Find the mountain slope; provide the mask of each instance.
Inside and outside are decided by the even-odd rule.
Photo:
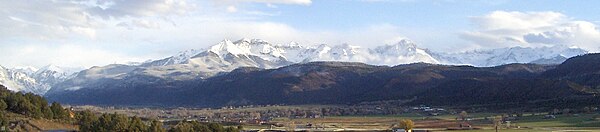
[[[434,53],[434,58],[438,59],[441,63],[450,64],[465,64],[477,66],[494,66],[513,63],[524,63],[547,64],[560,64],[568,58],[589,53],[582,49],[574,47],[558,46],[553,47],[540,47],[536,48],[524,47],[517,47],[505,48],[486,50],[474,51],[458,53]]]
[[[584,50],[566,47],[521,48],[520,47],[490,50],[475,52],[468,52],[451,54],[443,53],[435,53],[426,49],[420,48],[410,40],[402,40],[394,44],[379,46],[372,49],[359,47],[346,44],[330,46],[324,44],[313,46],[302,46],[296,43],[291,43],[287,45],[276,45],[260,39],[242,39],[234,42],[229,40],[225,40],[204,50],[188,50],[160,60],[146,62],[136,66],[140,69],[133,71],[126,71],[131,73],[121,73],[123,74],[159,77],[165,79],[186,80],[198,78],[207,78],[242,67],[256,67],[264,69],[270,69],[297,63],[303,63],[315,61],[329,61],[358,62],[375,65],[392,65],[422,62],[436,64],[469,64],[477,66],[494,66],[504,64],[538,62],[536,63],[551,64],[563,62],[563,58],[586,53]],[[534,53],[539,50],[540,53]]]
[[[48,91],[53,85],[60,83],[66,80],[71,77],[76,70],[69,70],[72,68],[63,68],[56,66],[52,65],[48,65],[39,69],[31,67],[27,67],[18,69],[10,69],[0,66],[0,84],[8,87],[8,89],[15,91],[29,92],[37,94],[42,95]]]
[[[183,51],[177,54],[163,59],[124,66],[110,66],[95,67],[89,70],[100,69],[113,71],[109,73],[93,73],[93,79],[85,76],[74,76],[76,71],[51,65],[36,70],[35,68],[10,69],[4,73],[3,83],[15,90],[43,94],[52,87],[59,89],[65,89],[98,85],[103,85],[101,80],[111,80],[117,75],[130,78],[132,83],[144,83],[135,80],[147,80],[147,78],[158,78],[166,80],[183,80],[206,79],[218,75],[224,74],[240,67],[255,67],[263,69],[272,69],[292,64],[323,61],[359,62],[374,65],[385,65],[389,66],[422,62],[436,64],[465,64],[484,67],[515,63],[558,64],[570,57],[587,53],[587,51],[574,47],[559,46],[549,47],[529,48],[517,47],[485,50],[456,53],[449,53],[435,52],[419,47],[413,42],[409,40],[402,40],[397,43],[368,48],[346,44],[332,46],[324,44],[309,46],[304,46],[293,42],[286,45],[273,44],[259,39],[243,39],[236,41],[225,40],[205,49]],[[74,83],[68,79],[79,80]]]
[[[515,64],[492,67],[451,66],[421,63],[393,66],[395,67],[369,65],[361,63],[335,62],[312,62],[303,64],[295,64],[275,69],[241,68],[226,74],[219,75],[206,79],[188,80],[184,81],[152,79],[152,83],[138,84],[129,84],[129,79],[114,79],[100,89],[84,88],[73,91],[57,91],[47,94],[49,99],[74,104],[115,105],[147,105],[170,106],[194,106],[211,107],[229,105],[271,104],[349,104],[370,101],[413,99],[417,97],[413,102],[442,105],[449,105],[459,101],[463,104],[514,103],[527,103],[528,101],[557,99],[557,97],[574,97],[578,96],[591,97],[588,93],[569,86],[566,82],[549,78],[538,78],[554,66],[527,64]]]

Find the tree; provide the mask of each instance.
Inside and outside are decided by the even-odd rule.
[[[44,116],[44,118],[49,119],[54,119],[54,114],[51,109],[50,107],[43,107],[42,110],[42,112]]]
[[[567,108],[563,109],[563,110],[562,114],[566,114],[564,115],[570,114],[570,112],[571,110]]]
[[[6,115],[2,112],[4,111],[0,111],[0,128],[4,128],[6,131],[8,128],[8,118],[6,118]]]
[[[224,129],[222,125],[217,123],[209,123],[208,125],[209,129],[213,132],[224,132]]]
[[[287,121],[286,127],[286,131],[295,131],[296,127],[295,122],[293,121],[289,121],[288,123]]]
[[[402,119],[404,120],[400,120],[398,127],[405,130],[407,132],[413,129],[414,127],[414,122],[412,120],[406,119]]]
[[[85,132],[90,131],[94,131],[94,125],[97,124],[98,120],[98,119],[90,110],[86,110],[77,115],[77,117],[80,131]]]
[[[203,132],[211,132],[211,129],[207,126],[196,121],[191,122],[192,125],[194,130],[196,131]]]
[[[583,110],[585,113],[591,113],[592,111],[591,108],[586,106],[586,107],[583,108]],[[1,106],[0,107],[1,108]],[[1,103],[1,102],[0,102]],[[0,105],[1,105],[1,104]]]
[[[54,119],[64,119],[68,118],[68,117],[67,113],[68,114],[60,104],[56,102],[53,102],[50,107],[50,109],[52,112],[54,116]]]
[[[165,129],[162,128],[162,124],[163,125],[160,121],[154,120],[151,123],[151,124],[148,130],[150,132],[165,132]]]
[[[225,132],[239,132],[239,130],[234,127],[227,127],[225,130]]]
[[[132,116],[130,123],[129,122],[129,127],[128,131],[131,132],[144,132],[148,131],[148,127],[144,124],[143,123],[139,117],[135,116],[133,118]]]
[[[112,130],[111,121],[112,123],[112,117],[108,114],[102,114],[98,119],[98,121],[94,123],[93,128],[94,131],[100,131],[104,132]]]
[[[459,115],[459,118],[463,120],[466,120],[467,116],[468,118],[468,113],[466,111],[462,111]]]
[[[0,110],[5,110],[9,107],[8,106],[4,100],[0,99]]]
[[[120,131],[120,132],[129,130],[128,129],[130,124],[127,116],[120,114],[113,113],[112,115],[111,113],[112,118],[112,122],[110,124],[112,128],[111,130],[116,131]]]
[[[493,120],[495,131],[498,132],[498,128],[502,123],[502,117],[500,116],[496,116],[496,118],[495,116]]]
[[[172,127],[169,131],[170,132],[193,132],[194,130],[192,125],[190,124],[192,123],[187,123],[186,121],[182,121],[180,122],[176,125]]]

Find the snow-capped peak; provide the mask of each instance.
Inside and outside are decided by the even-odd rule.
[[[17,71],[25,73],[29,75],[31,75],[38,71],[40,69],[30,66],[27,66],[23,67],[14,67],[13,69]]]
[[[335,61],[358,62],[377,65],[394,65],[421,62],[439,64],[468,64],[476,66],[492,66],[511,63],[530,63],[534,62],[555,63],[560,63],[559,55],[566,58],[585,53],[581,49],[569,47],[564,47],[528,48],[517,47],[459,53],[454,53],[434,52],[420,47],[414,42],[408,39],[401,39],[395,43],[383,45],[373,48],[364,48],[347,44],[334,45],[330,46],[326,44],[312,45],[301,44],[294,42],[287,44],[275,44],[259,39],[253,39],[245,38],[235,41],[226,39],[204,50],[192,50],[184,51],[165,59],[149,62],[141,65],[142,67],[149,68],[156,66],[169,66],[163,69],[185,69],[191,67],[201,67],[206,69],[187,69],[191,71],[209,72],[216,71],[221,72],[239,66],[256,66],[260,68],[270,68],[282,66],[286,64],[314,61]],[[152,72],[160,73],[161,68],[157,68]],[[531,54],[535,52],[543,52],[538,54]]]
[[[266,41],[259,39],[240,39],[242,40],[235,41],[235,43],[229,40],[224,40],[216,45],[210,47],[208,51],[209,51],[218,55],[222,58],[229,54],[237,56],[257,56],[270,61],[278,61],[281,57],[285,58],[285,56],[281,53],[285,52],[279,47],[275,46],[271,44]]]
[[[43,67],[38,70],[37,70],[35,74],[38,74],[45,71],[53,71],[59,73],[64,73],[65,71],[61,68],[58,66],[51,64],[49,65],[47,65]]]
[[[302,46],[298,43],[293,41],[291,42],[286,45],[284,45],[284,47],[295,48],[300,48],[304,47]]]
[[[514,47],[494,49],[482,50],[470,51],[458,53],[439,53],[435,55],[436,59],[444,61],[441,63],[452,64],[464,64],[478,66],[494,66],[513,63],[534,63],[543,62],[543,64],[558,64],[563,62],[567,58],[588,53],[588,51],[578,48],[571,47],[563,45],[557,45],[553,46],[531,47]],[[557,58],[563,58],[561,59],[555,59]]]
[[[360,47],[358,46],[353,46],[346,43],[339,45],[337,45],[331,48],[330,52],[337,57],[342,56],[349,56],[357,54]]]
[[[196,55],[201,52],[203,51],[201,50],[191,49],[189,50],[188,50],[180,52],[176,55],[172,56],[173,58],[174,64],[178,64],[182,63],[186,61],[192,57]]]
[[[419,53],[421,50],[425,51],[423,50],[425,49],[419,49],[416,44],[409,40],[404,39],[394,44],[389,44],[375,48],[374,51],[380,54],[398,56],[406,56]]]
[[[216,45],[210,47],[209,50],[209,51],[214,53],[220,56],[221,57],[223,57],[228,54],[239,55],[248,55],[250,54],[250,50],[249,43],[244,43],[242,42],[246,42],[242,40],[240,41],[243,43],[239,43],[235,44],[230,40],[227,39],[220,42]]]

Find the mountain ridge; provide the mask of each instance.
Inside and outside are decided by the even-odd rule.
[[[119,105],[215,107],[235,105],[301,104],[351,104],[363,102],[389,100],[414,100],[409,103],[422,104],[449,105],[456,103],[462,105],[488,105],[512,103],[521,104],[529,104],[538,100],[550,101],[547,105],[565,105],[560,103],[568,102],[575,103],[570,105],[589,105],[595,102],[581,102],[577,100],[596,100],[593,95],[600,93],[597,89],[600,84],[585,78],[577,78],[581,75],[599,77],[600,66],[586,63],[585,58],[600,58],[600,54],[588,54],[571,58],[559,66],[532,64],[511,64],[492,67],[484,67],[462,66],[421,63],[404,64],[393,66],[380,66],[354,62],[338,62],[322,61],[293,64],[275,69],[239,68],[230,72],[204,79],[180,80],[169,80],[152,77],[131,76],[121,79],[113,79],[89,88],[82,88],[78,90],[66,90],[54,89],[46,95],[49,99],[69,104],[84,105]],[[573,71],[573,74],[560,74],[558,78],[547,75],[556,70],[564,70]],[[561,68],[569,65],[576,66],[585,65],[591,67],[580,71],[575,68]],[[146,83],[135,83],[141,79]]]
[[[423,48],[419,48],[417,44],[407,39],[401,40],[397,43],[384,45],[373,48],[364,48],[347,44],[331,45],[322,44],[309,46],[305,46],[292,42],[288,44],[273,44],[261,39],[249,39],[245,38],[236,41],[224,40],[205,49],[192,49],[180,52],[172,56],[157,60],[128,65],[127,69],[113,69],[125,67],[97,66],[87,70],[100,68],[109,71],[121,71],[117,73],[109,73],[105,75],[93,72],[93,78],[88,78],[74,74],[66,75],[54,70],[46,70],[51,72],[42,74],[38,73],[34,76],[31,69],[15,69],[11,71],[18,71],[37,81],[40,86],[36,87],[21,83],[15,87],[23,87],[24,91],[34,91],[38,94],[42,94],[55,85],[70,79],[78,78],[79,82],[95,82],[99,80],[113,78],[117,76],[145,76],[171,80],[178,80],[205,79],[228,72],[241,67],[256,67],[262,69],[272,69],[293,64],[317,61],[329,61],[360,62],[375,65],[386,65],[391,66],[396,65],[423,62],[436,64],[459,65],[472,65],[480,67],[485,67],[516,63],[558,64],[570,57],[587,53],[587,51],[573,47],[562,46],[531,48],[516,47],[453,53],[434,52]],[[55,66],[49,65],[46,69],[60,69]],[[68,87],[81,87],[74,84]]]

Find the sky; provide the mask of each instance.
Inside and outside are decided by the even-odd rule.
[[[419,47],[440,52],[461,52],[473,50],[520,46],[525,47],[534,47],[559,45],[576,46],[592,52],[600,52],[600,31],[598,27],[600,20],[600,1],[524,0],[26,0],[0,0],[0,65],[7,67],[22,67],[27,66],[40,67],[51,64],[67,67],[84,67],[99,66],[116,63],[140,62],[152,59],[161,59],[185,50],[206,48],[225,39],[236,40],[243,38],[258,38],[277,44],[284,44],[295,42],[305,45],[327,44],[334,45],[346,43],[368,48],[375,46],[394,43],[404,39],[409,39],[417,43]]]

